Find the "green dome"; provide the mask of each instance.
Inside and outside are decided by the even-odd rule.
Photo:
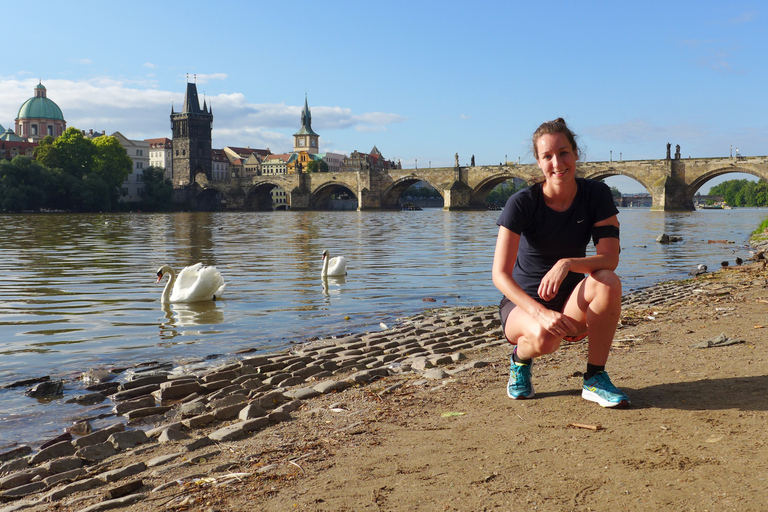
[[[45,96],[46,89],[42,84],[38,84],[35,89],[36,96],[27,100],[20,108],[18,114],[17,119],[44,119],[65,121],[61,110],[56,103],[46,97]]]

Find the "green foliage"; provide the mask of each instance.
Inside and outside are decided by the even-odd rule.
[[[116,137],[102,136],[92,140],[84,137],[81,131],[71,127],[66,130],[63,135],[55,139],[49,136],[42,139],[35,152],[35,161],[20,157],[11,162],[3,162],[0,172],[0,209],[7,211],[13,211],[46,209],[85,212],[94,211],[111,211],[119,208],[120,186],[131,173],[133,163]],[[166,210],[170,201],[170,184],[165,185],[161,169],[158,182],[150,170],[151,183],[147,203]]]
[[[612,186],[611,188],[610,186],[611,193],[614,200],[621,200],[622,196],[622,194],[616,187]]]
[[[515,186],[514,182],[511,180],[502,183],[495,187],[488,196],[487,202],[503,206],[512,194],[526,187],[526,185]]]
[[[317,161],[313,160],[307,163],[304,171],[307,173],[313,173],[318,172],[319,168],[319,165]]]
[[[768,238],[768,217],[763,220],[756,230],[752,234],[752,238],[756,240],[763,240]]]
[[[436,199],[442,197],[436,189],[427,183],[422,181],[410,186],[402,195],[404,198],[419,199]]]
[[[15,212],[29,210],[38,210],[44,206],[47,198],[46,186],[49,178],[47,169],[26,157],[18,156],[11,161],[0,160],[0,210]]]
[[[156,167],[149,167],[144,169],[142,179],[144,186],[142,193],[142,209],[146,211],[168,211],[171,207],[173,189],[171,180],[165,179],[163,169]]]
[[[739,180],[731,180],[725,181],[715,186],[710,189],[709,195],[721,195],[726,203],[731,206],[744,207],[755,207],[768,206],[768,183],[762,180],[757,182],[745,179]]]

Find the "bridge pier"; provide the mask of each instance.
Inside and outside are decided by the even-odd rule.
[[[695,211],[692,199],[687,193],[688,187],[685,181],[685,162],[679,159],[674,160],[667,160],[667,169],[666,176],[653,183],[651,192],[653,200],[651,210],[660,211]]]

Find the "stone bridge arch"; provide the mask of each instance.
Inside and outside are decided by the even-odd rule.
[[[428,184],[439,192],[445,201],[444,193],[441,187],[425,177],[412,174],[411,175],[401,176],[390,184],[381,194],[381,208],[389,210],[401,210],[400,200],[405,191],[416,183],[423,182]]]
[[[518,179],[523,180],[530,185],[535,178],[530,172],[520,172],[505,170],[500,171],[486,176],[478,182],[473,184],[472,191],[470,198],[470,207],[474,209],[486,209],[487,199],[491,192],[499,185],[509,180]]]
[[[329,202],[332,195],[344,191],[348,192],[350,196],[359,202],[358,194],[356,192],[357,187],[353,187],[341,180],[331,180],[323,183],[314,188],[310,194],[309,203],[309,208],[313,210],[329,210]]]
[[[698,176],[689,185],[688,190],[690,197],[695,196],[699,189],[712,179],[730,173],[739,173],[750,174],[759,178],[759,179],[766,180],[766,173],[756,169],[751,168],[747,166],[742,167],[731,164],[733,165],[729,166],[713,169]]]
[[[653,194],[653,189],[650,184],[646,183],[644,179],[630,172],[622,171],[612,168],[590,172],[584,174],[584,178],[595,180],[602,180],[614,176],[622,176],[630,178],[639,183],[647,190],[649,194]]]

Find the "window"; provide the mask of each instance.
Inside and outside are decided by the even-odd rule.
[[[31,127],[31,135],[38,135],[38,125],[36,124],[32,124]]]
[[[48,125],[47,128],[47,135],[52,136],[54,135],[54,129],[53,125]]]
[[[143,162],[137,162],[136,165],[137,169],[143,169]]]
[[[136,150],[137,157],[138,156],[143,156],[143,150]]]

